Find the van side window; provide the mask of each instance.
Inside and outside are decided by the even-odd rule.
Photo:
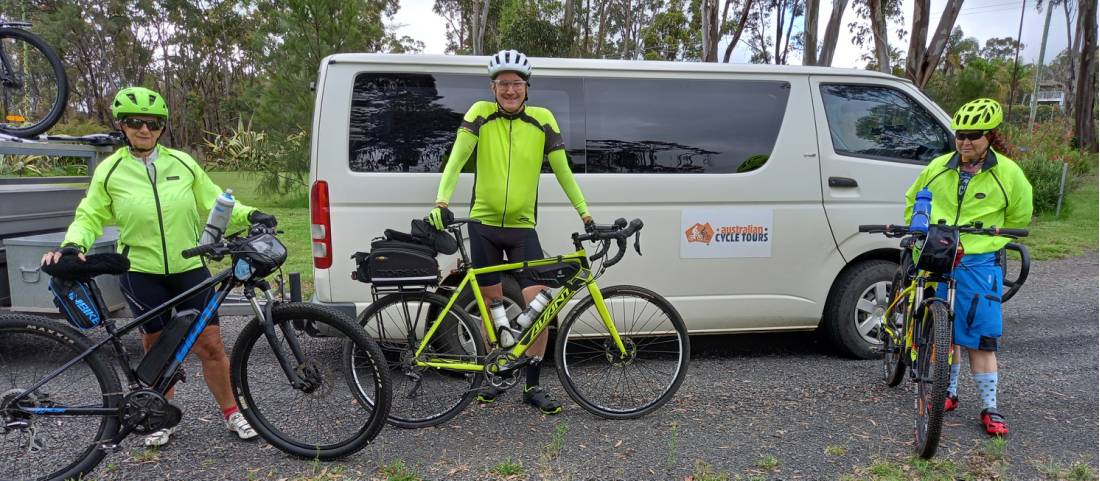
[[[821,91],[834,152],[838,154],[884,160],[923,164],[927,164],[930,160],[951,150],[954,146],[950,133],[920,104],[901,91],[883,86],[822,84]]]
[[[764,165],[771,154],[782,124],[790,91],[790,83],[779,81],[669,79],[601,79],[587,78],[585,83],[588,173],[735,173],[752,171]]]
[[[355,172],[441,172],[444,168],[463,116],[472,104],[479,100],[492,100],[488,76],[482,75],[362,72],[354,80],[349,128],[349,168]],[[534,84],[530,94],[530,104],[549,108],[554,113],[563,134],[574,172],[584,172],[583,117],[583,103],[579,79],[553,78],[542,77]],[[463,172],[473,172],[475,162],[467,162]],[[550,172],[548,162],[543,169]]]

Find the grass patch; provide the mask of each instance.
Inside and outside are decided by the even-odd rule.
[[[1007,440],[1005,438],[997,436],[990,439],[985,445],[985,455],[990,459],[996,461],[1004,461],[1007,444]]]
[[[767,471],[772,471],[778,468],[779,464],[779,460],[774,456],[770,455],[766,455],[759,458],[758,459],[756,464],[758,468]]]
[[[1044,260],[1079,255],[1084,252],[1098,250],[1098,200],[1100,196],[1096,177],[1090,177],[1084,181],[1081,187],[1067,194],[1060,217],[1055,217],[1053,212],[1043,214],[1034,220],[1029,228],[1030,236],[1016,241],[1029,248],[1033,260]]]
[[[1075,462],[1068,468],[1063,468],[1060,462],[1052,458],[1048,458],[1046,462],[1040,462],[1036,463],[1036,467],[1044,479],[1064,481],[1098,481],[1098,472],[1086,463],[1079,461]]]
[[[523,474],[524,470],[522,463],[518,461],[510,459],[506,459],[490,469],[492,473],[503,476],[510,476]]]
[[[695,463],[693,473],[691,479],[694,481],[729,481],[731,476],[727,473],[717,471],[709,464],[702,460],[697,460]]]
[[[379,473],[387,481],[421,481],[419,475],[412,469],[406,466],[402,460],[396,460],[379,468]]]
[[[675,421],[671,423],[670,436],[667,442],[666,467],[671,470],[675,466],[678,459],[679,423]]]
[[[261,194],[260,184],[263,174],[255,172],[208,172],[209,177],[222,189],[229,188],[233,189],[235,197],[247,205],[258,207],[285,207],[308,208],[308,190],[304,184],[299,188],[285,194]]]
[[[156,447],[151,447],[143,449],[137,451],[133,454],[131,459],[138,464],[152,463],[159,460],[159,449]]]
[[[834,445],[830,445],[825,448],[825,453],[830,456],[842,456],[846,454],[848,450],[844,446]]]
[[[558,423],[555,427],[550,443],[546,445],[543,454],[543,460],[547,462],[558,457],[564,445],[565,437],[569,430],[569,425],[562,423]]]

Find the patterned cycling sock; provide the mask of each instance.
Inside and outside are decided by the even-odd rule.
[[[533,358],[526,367],[526,387],[538,386],[540,382],[541,358]]]
[[[983,409],[996,409],[997,405],[997,399],[996,395],[998,380],[998,372],[991,372],[989,373],[974,373],[973,378],[978,390],[979,395],[981,400]]]
[[[949,384],[947,390],[949,394],[953,396],[957,396],[957,390],[958,380],[961,369],[961,364],[954,364],[950,366],[950,371]]]

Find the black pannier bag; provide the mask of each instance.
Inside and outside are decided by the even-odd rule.
[[[103,322],[106,311],[97,287],[93,280],[76,280],[57,277],[51,277],[47,288],[53,293],[55,304],[73,326],[82,329],[90,329],[99,325]]]
[[[356,262],[356,270],[353,274],[353,279],[366,283],[371,283],[378,287],[410,286],[417,285],[437,285],[440,279],[440,275],[435,249],[419,243],[380,237],[372,242],[370,252],[357,252],[352,257]]]
[[[579,263],[565,262],[562,262],[543,266],[531,267],[526,268],[521,271],[521,275],[525,275],[537,284],[553,288],[559,288],[566,284],[580,269]]]
[[[959,232],[952,226],[934,224],[929,226],[929,230],[927,234],[917,262],[917,268],[938,274],[947,274],[953,269],[956,252],[959,245]]]

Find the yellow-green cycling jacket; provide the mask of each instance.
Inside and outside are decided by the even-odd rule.
[[[565,151],[565,144],[554,116],[548,109],[527,105],[519,113],[509,115],[500,110],[495,102],[477,101],[465,114],[437,191],[437,203],[449,202],[464,166],[471,157],[476,157],[474,190],[470,217],[492,226],[518,228],[534,228],[537,223],[537,196],[541,170],[544,160],[548,160],[557,180],[574,208],[581,217],[589,215],[586,201],[570,169]]]
[[[183,152],[158,145],[152,169],[148,169],[142,160],[134,157],[126,147],[115,152],[96,167],[86,194],[77,207],[74,220],[69,227],[62,245],[77,244],[87,251],[106,225],[117,225],[120,229],[117,251],[130,258],[131,271],[166,275],[192,270],[203,266],[201,258],[183,259],[181,252],[196,245],[206,220],[200,218],[199,209],[209,210],[222,191],[190,156]],[[255,209],[237,202],[232,212],[231,223],[247,225],[248,215]]]
[[[980,171],[975,174],[963,192],[959,193],[960,177],[960,158],[958,152],[943,155],[932,160],[906,192],[905,223],[910,222],[917,192],[927,186],[932,194],[930,223],[938,223],[942,218],[950,225],[963,225],[980,221],[986,227],[1026,228],[1030,222],[1033,210],[1032,199],[1032,188],[1023,171],[1014,161],[990,148]],[[1007,238],[962,233],[961,240],[966,254],[980,254],[998,251],[1011,240]]]

